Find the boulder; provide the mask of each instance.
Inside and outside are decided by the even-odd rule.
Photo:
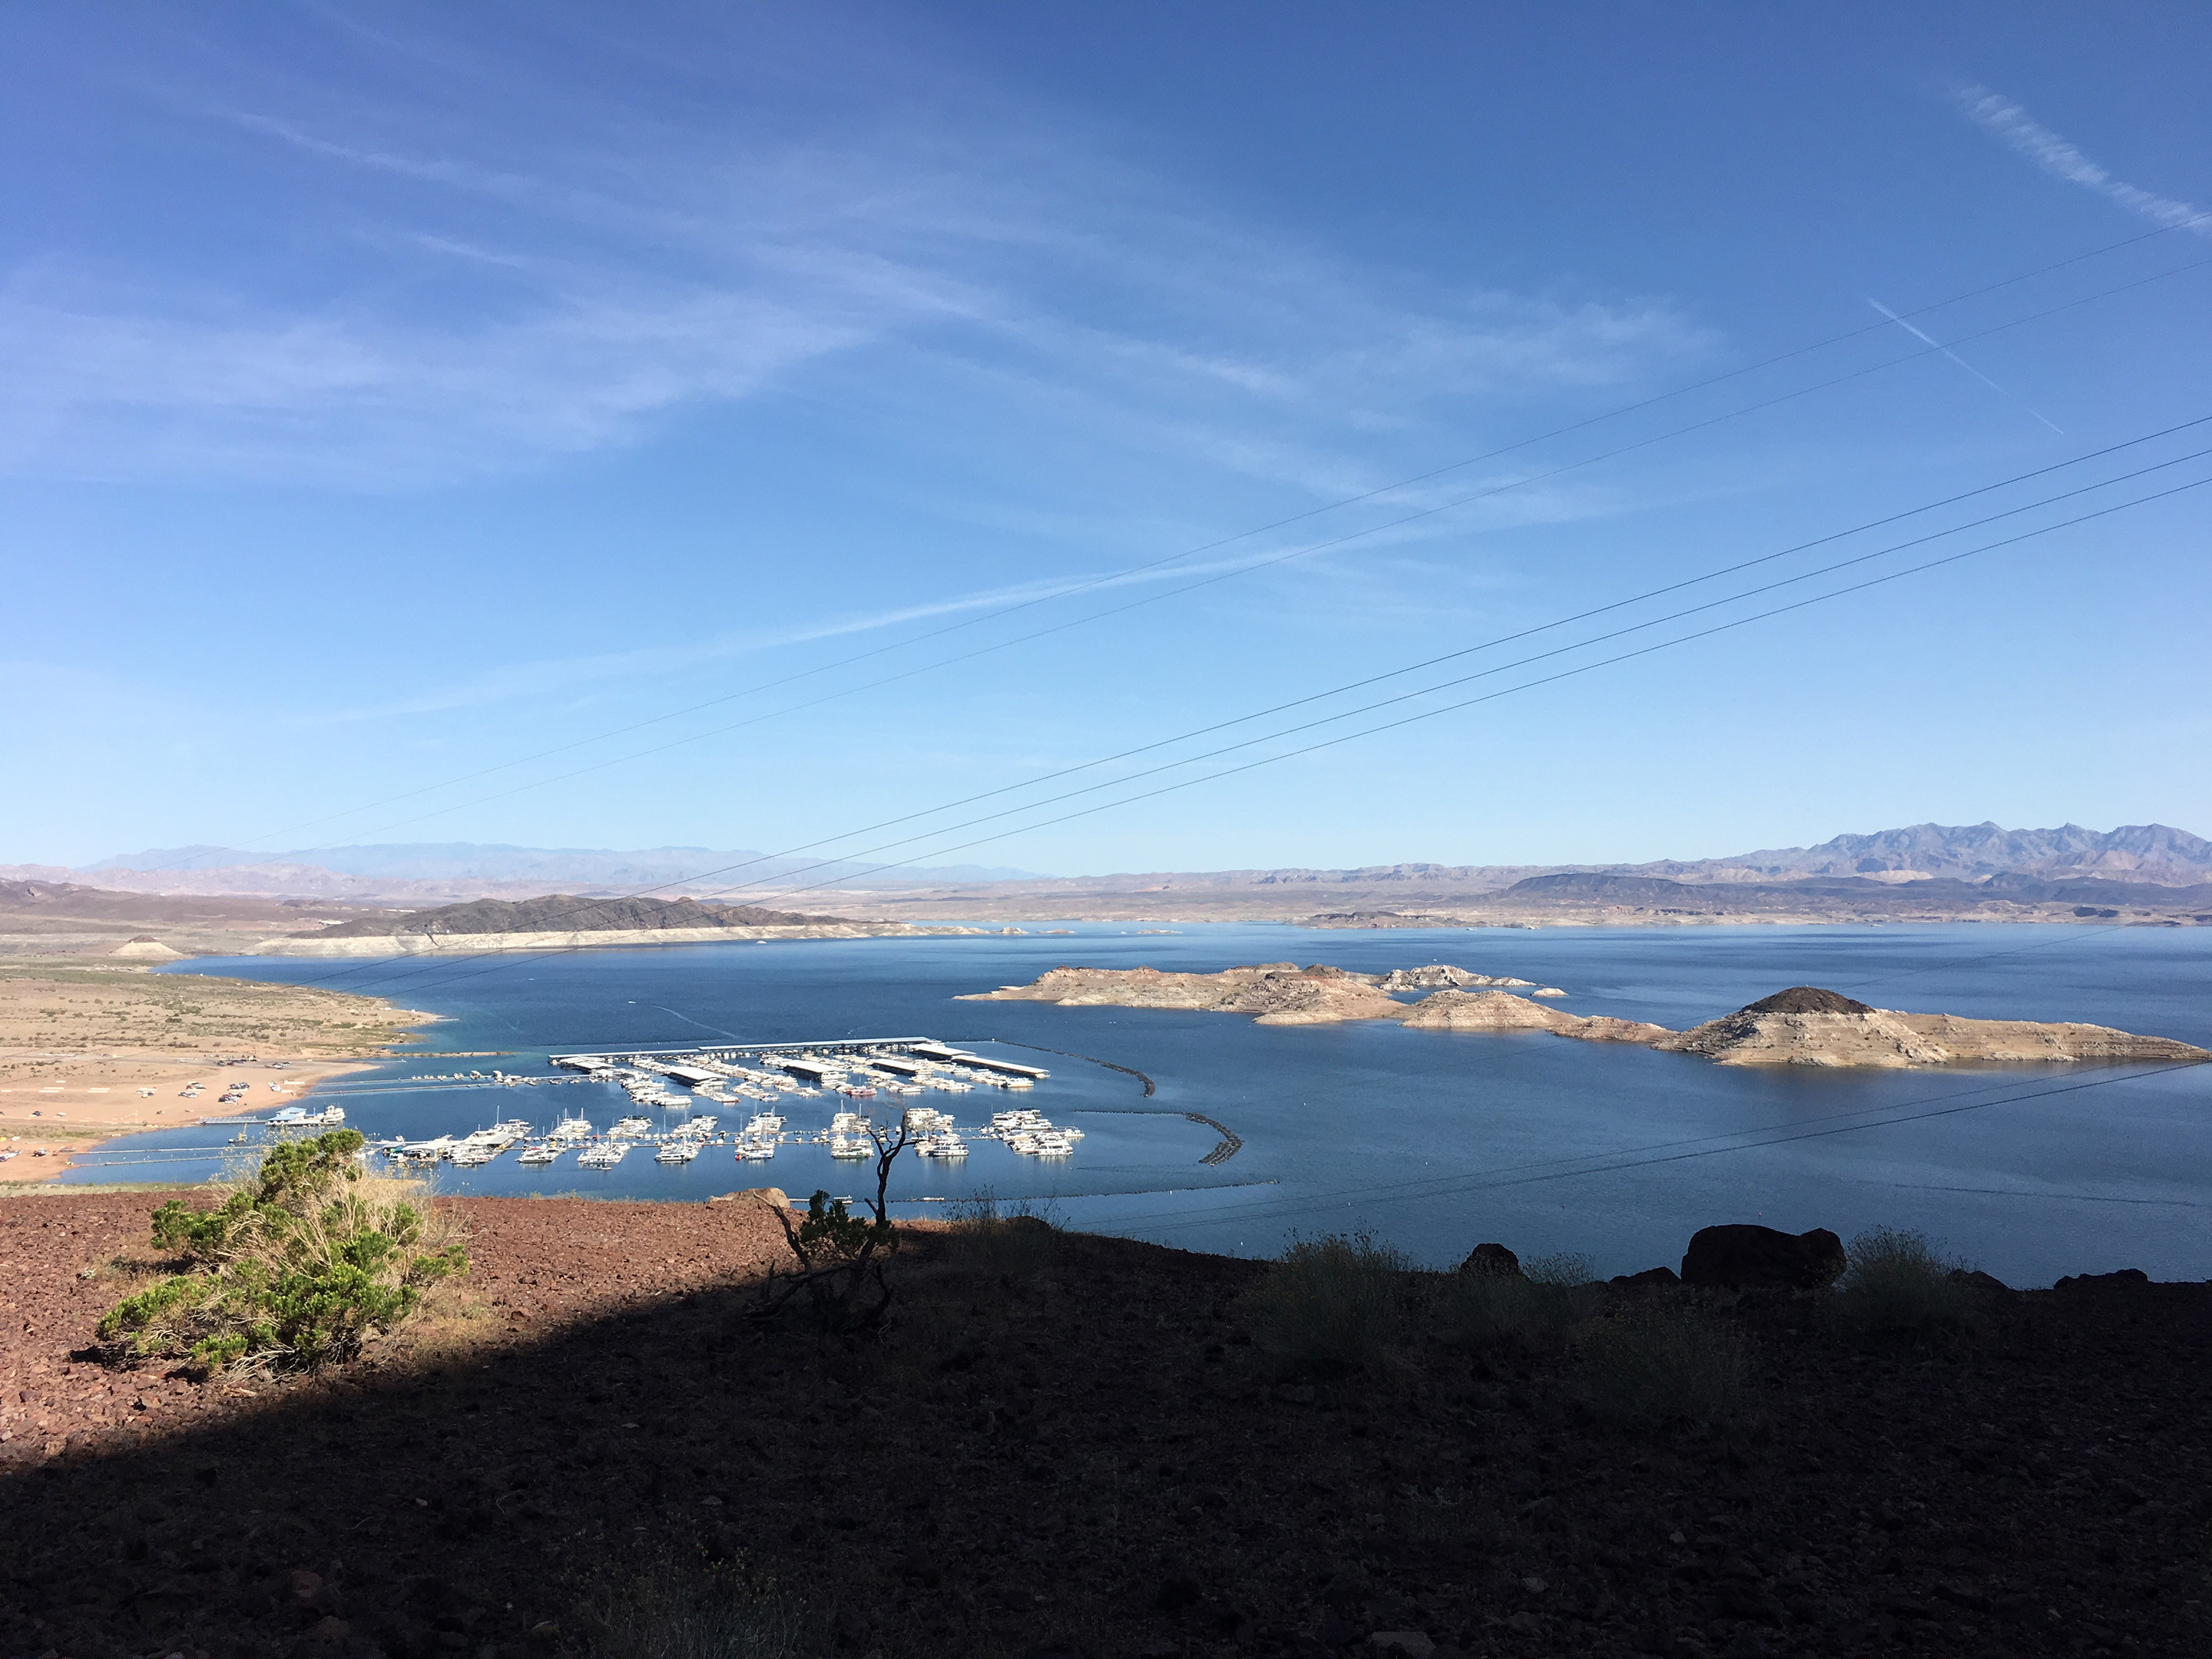
[[[2142,1269],[2127,1268],[2100,1274],[2086,1274],[2062,1277],[2056,1283],[2055,1289],[2085,1288],[2150,1283],[2148,1277]]]
[[[1650,1289],[1679,1285],[1682,1281],[1674,1269],[1661,1266],[1632,1274],[1614,1276],[1609,1282],[1613,1287],[1626,1289]]]
[[[2010,1288],[1992,1275],[1978,1269],[1955,1268],[1949,1271],[1948,1277],[1954,1282],[1984,1291],[2010,1292]]]
[[[775,1209],[788,1209],[792,1207],[788,1196],[783,1189],[771,1186],[743,1190],[714,1196],[708,1201],[717,1203],[751,1200],[762,1202]]]
[[[1738,1224],[1706,1227],[1693,1236],[1681,1263],[1680,1278],[1686,1284],[1736,1288],[1777,1286],[1810,1290],[1826,1287],[1843,1273],[1847,1256],[1839,1237],[1829,1229],[1814,1229],[1796,1236],[1757,1224]]]
[[[1479,1243],[1457,1269],[1461,1273],[1490,1277],[1518,1278],[1522,1276],[1516,1255],[1500,1243]]]

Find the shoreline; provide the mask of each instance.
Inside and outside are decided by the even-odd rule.
[[[210,1102],[180,1102],[172,1085],[227,1076],[267,1084],[267,1071],[278,1070],[299,1085],[252,1097],[228,1109],[237,1114],[276,1109],[335,1079],[403,1056],[399,1054],[252,1061],[251,1066],[214,1066],[206,1060],[117,1054],[95,1062],[102,1070],[82,1069],[77,1077],[131,1075],[125,1082],[100,1084],[73,1080],[57,1085],[0,1085],[0,1133],[6,1133],[5,1149],[19,1155],[1,1166],[0,1184],[47,1185],[76,1165],[76,1160],[125,1137],[161,1129],[198,1127],[200,1119],[222,1111]],[[66,1118],[69,1100],[90,1103],[120,1088],[146,1115],[131,1118]],[[173,1074],[151,1085],[143,1081],[148,1067],[168,1066]],[[159,1091],[150,1097],[136,1092],[149,1085]],[[106,1109],[112,1102],[100,1098],[92,1109]],[[70,1143],[64,1146],[34,1146],[37,1141]]]
[[[267,1114],[331,1082],[408,1054],[443,1016],[356,994],[284,986],[276,981],[150,973],[144,967],[11,963],[0,980],[0,1181],[45,1184],[76,1166],[77,1159],[127,1135],[197,1126],[202,1117]],[[226,1107],[216,1097],[240,1086],[246,1097]]]
[[[240,954],[246,956],[325,957],[354,957],[477,954],[509,951],[710,943],[758,943],[783,939],[833,939],[969,936],[1000,937],[1005,931],[971,926],[855,922],[784,926],[438,934],[413,933],[267,939]]]

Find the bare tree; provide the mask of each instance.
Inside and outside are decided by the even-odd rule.
[[[771,1267],[755,1314],[771,1317],[802,1294],[824,1329],[843,1334],[872,1331],[881,1326],[894,1295],[884,1275],[884,1260],[898,1248],[899,1237],[887,1214],[887,1187],[895,1160],[912,1142],[903,1119],[894,1135],[871,1122],[867,1130],[877,1149],[875,1195],[864,1200],[869,1215],[852,1216],[846,1199],[831,1200],[823,1189],[813,1193],[806,1216],[794,1222],[788,1210],[776,1212],[799,1267],[781,1273]]]

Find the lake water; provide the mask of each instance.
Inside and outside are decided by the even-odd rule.
[[[348,1122],[372,1137],[459,1133],[501,1118],[581,1111],[603,1127],[628,1102],[601,1084],[434,1093],[403,1086],[409,1076],[471,1067],[543,1074],[548,1051],[884,1036],[1043,1046],[1135,1068],[1157,1085],[1065,1055],[999,1050],[1053,1071],[1033,1093],[928,1097],[969,1124],[1017,1103],[1085,1130],[1074,1158],[1048,1164],[982,1141],[956,1167],[902,1162],[892,1191],[903,1200],[975,1191],[1053,1200],[1069,1224],[1197,1249],[1267,1255],[1292,1233],[1364,1230],[1437,1267],[1493,1238],[1526,1255],[1580,1251],[1604,1274],[1675,1262],[1695,1228],[1723,1220],[1851,1232],[1876,1223],[1918,1228],[2015,1285],[2131,1265],[2165,1279],[2212,1276],[2212,1068],[2032,1066],[1881,1073],[1717,1066],[1698,1058],[1532,1035],[1427,1032],[1372,1024],[1269,1029],[1235,1015],[954,1000],[959,994],[1028,981],[1055,963],[1199,970],[1292,958],[1374,972],[1439,961],[1566,988],[1565,1009],[1686,1026],[1793,984],[1820,984],[1882,1006],[1977,1017],[2081,1020],[2212,1046],[2212,929],[1936,927],[1322,932],[1264,925],[1184,926],[1170,937],[1074,922],[1071,934],[702,945],[422,963],[202,958],[179,969],[368,991],[445,1016],[410,1057],[347,1080]],[[695,1199],[756,1184],[854,1194],[862,1172],[813,1146],[786,1146],[770,1164],[733,1164],[725,1147],[672,1168],[637,1150],[613,1170],[524,1170],[510,1154],[475,1172],[441,1171],[445,1190]],[[114,1143],[70,1179],[199,1178],[217,1168],[227,1130],[167,1130]],[[826,1125],[834,1097],[780,1106],[794,1130]],[[1201,1164],[1219,1137],[1186,1112],[1218,1120],[1243,1143],[1225,1163]],[[458,1063],[441,1052],[502,1051]],[[272,1102],[253,1068],[257,1110]]]

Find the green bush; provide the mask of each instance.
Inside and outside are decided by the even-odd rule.
[[[1877,1226],[1856,1236],[1847,1248],[1847,1266],[1837,1285],[1832,1305],[1838,1318],[1846,1328],[1865,1334],[1917,1335],[1972,1325],[1976,1311],[1969,1286],[1952,1275],[1960,1264],[1941,1255],[1923,1233]]]
[[[1689,1310],[1647,1304],[1626,1308],[1586,1325],[1573,1343],[1591,1407],[1601,1418],[1621,1423],[1685,1422],[1710,1425],[1728,1420],[1741,1412],[1747,1389],[1748,1346],[1739,1330]]]
[[[1557,1350],[1577,1325],[1591,1316],[1598,1295],[1588,1259],[1578,1255],[1560,1255],[1524,1261],[1520,1274],[1462,1271],[1445,1277],[1436,1293],[1430,1315],[1438,1335],[1451,1346],[1479,1352],[1516,1345],[1539,1351]]]
[[[125,1299],[101,1320],[98,1334],[125,1359],[181,1358],[210,1371],[246,1360],[273,1369],[311,1368],[351,1358],[371,1332],[391,1329],[415,1310],[428,1285],[465,1270],[465,1253],[429,1218],[416,1184],[366,1176],[356,1155],[364,1143],[358,1132],[342,1130],[275,1146],[263,1159],[258,1174],[212,1209],[198,1210],[173,1199],[153,1216],[153,1242],[178,1258],[185,1269]]]
[[[1402,1255],[1362,1233],[1295,1239],[1249,1296],[1255,1342],[1285,1375],[1334,1378],[1381,1365],[1395,1353],[1401,1333],[1411,1265]]]

